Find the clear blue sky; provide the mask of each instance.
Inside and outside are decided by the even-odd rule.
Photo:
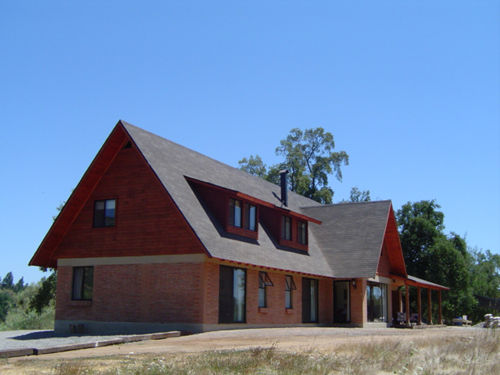
[[[258,153],[269,165],[279,161],[273,150],[292,128],[323,127],[335,135],[337,150],[345,150],[350,156],[350,165],[343,169],[343,183],[331,179],[336,201],[347,199],[352,186],[370,190],[373,199],[392,199],[395,210],[408,201],[436,199],[445,214],[446,230],[465,235],[469,246],[500,253],[500,1],[156,1],[130,2],[124,0],[75,2],[63,1],[0,1],[0,71],[1,167],[0,277],[13,270],[16,281],[21,276],[32,283],[43,275],[27,264],[49,228],[57,206],[69,196],[118,119],[123,119],[235,167],[242,157]]]

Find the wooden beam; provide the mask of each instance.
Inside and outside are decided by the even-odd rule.
[[[407,284],[405,284],[406,296],[405,300],[406,308],[406,320],[407,326],[411,326],[410,317],[410,298],[409,285]]]
[[[428,288],[427,290],[428,302],[428,324],[433,324],[432,321],[432,289]]]
[[[420,325],[422,324],[422,317],[421,300],[421,287],[417,287],[417,299],[418,315],[418,319],[417,324]]]
[[[398,312],[403,312],[403,308],[402,295],[402,288],[398,288]]]
[[[442,317],[442,305],[441,290],[438,290],[438,301],[439,311],[438,324],[443,324]]]

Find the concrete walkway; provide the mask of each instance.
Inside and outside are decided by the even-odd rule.
[[[6,358],[31,355],[54,353],[64,351],[99,347],[132,342],[163,339],[169,337],[175,337],[180,336],[180,331],[174,331],[148,334],[128,335],[88,336],[90,335],[72,336],[57,336],[53,330],[19,330],[15,331],[0,331],[0,358]]]

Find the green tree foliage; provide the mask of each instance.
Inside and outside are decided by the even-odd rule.
[[[43,277],[39,283],[39,287],[33,295],[30,300],[29,304],[29,308],[35,311],[40,314],[44,308],[50,305],[53,301],[55,297],[57,277],[56,271],[53,271],[47,278]]]
[[[10,289],[12,290],[14,286],[14,278],[12,272],[8,272],[2,280],[0,287],[4,289]]]
[[[240,169],[274,183],[279,183],[279,171],[283,169],[289,169],[289,189],[293,191],[322,203],[331,203],[334,193],[328,184],[328,176],[334,174],[338,181],[342,181],[342,165],[348,165],[349,158],[345,151],[334,152],[335,145],[333,135],[320,127],[313,129],[307,129],[303,131],[297,128],[292,129],[287,137],[280,141],[280,145],[276,149],[276,154],[284,158],[282,163],[267,168],[258,154],[239,161]]]
[[[443,306],[443,312],[445,319],[450,320],[455,317],[463,315],[469,315],[476,321],[482,319],[482,315],[477,310],[478,302],[474,295],[485,295],[492,298],[497,298],[500,286],[500,277],[498,273],[500,258],[488,252],[484,254],[480,252],[472,253],[468,251],[465,239],[454,233],[444,234],[444,214],[439,210],[440,206],[433,200],[405,204],[397,211],[396,216],[399,226],[400,238],[408,274],[450,287],[450,291],[444,293]]]
[[[364,191],[360,191],[357,187],[352,187],[350,194],[350,201],[353,202],[366,202],[371,201],[370,192],[369,190]]]
[[[13,302],[13,296],[11,292],[7,290],[1,289],[0,290],[0,322],[4,321]]]
[[[244,158],[239,161],[240,169],[252,175],[257,176],[261,178],[267,178],[267,169],[260,156],[258,155],[255,156],[251,155],[248,159]]]
[[[18,283],[14,283],[14,277],[12,272],[8,272],[2,280],[0,284],[0,322],[4,322],[8,314],[12,307],[16,305],[16,296],[26,288],[23,278],[19,279]]]

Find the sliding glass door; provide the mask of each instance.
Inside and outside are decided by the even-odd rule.
[[[302,280],[302,314],[304,323],[318,322],[318,280],[314,279],[304,278]]]
[[[373,322],[388,322],[387,301],[387,288],[386,284],[377,283],[369,282],[367,286],[367,313],[368,321]]]
[[[234,268],[226,266],[220,266],[219,293],[219,323],[244,323],[246,319],[246,272],[244,269]]]

